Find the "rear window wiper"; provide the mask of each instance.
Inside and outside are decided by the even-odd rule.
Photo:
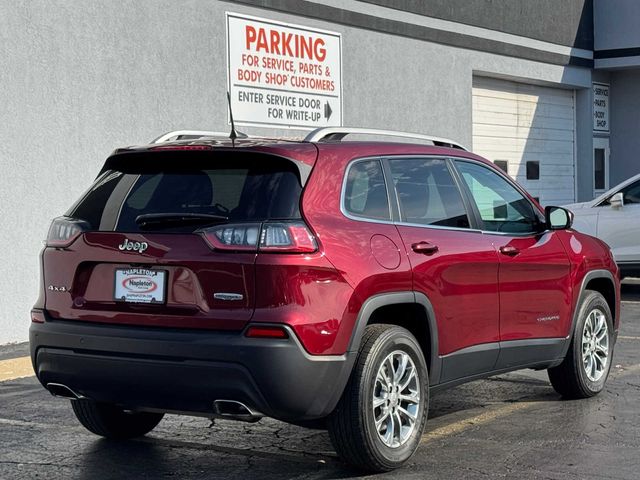
[[[135,220],[136,224],[143,230],[148,230],[161,228],[165,228],[173,226],[181,226],[196,225],[201,226],[224,223],[230,219],[226,216],[212,214],[169,212],[167,213],[157,213],[145,214],[137,216]]]

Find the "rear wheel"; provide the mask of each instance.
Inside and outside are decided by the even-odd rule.
[[[342,398],[328,422],[330,437],[337,452],[344,461],[360,469],[371,471],[388,471],[400,466],[412,456],[418,446],[425,426],[428,408],[428,371],[420,346],[410,332],[398,326],[377,324],[368,326],[363,337],[355,366]]]
[[[129,412],[110,404],[100,403],[86,399],[71,400],[73,410],[77,418],[86,429],[97,435],[113,439],[127,439],[142,436],[154,429],[164,416],[160,413],[136,412]]]
[[[587,398],[595,395],[603,389],[611,366],[611,359],[613,351],[613,325],[612,314],[606,301],[600,293],[591,291],[586,294],[579,307],[578,316],[569,349],[563,363],[556,367],[548,369],[549,378],[555,390],[566,398]]]

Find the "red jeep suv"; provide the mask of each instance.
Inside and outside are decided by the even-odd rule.
[[[166,412],[254,421],[265,415],[298,425],[326,425],[336,450],[345,461],[365,470],[382,471],[398,467],[414,453],[425,427],[430,392],[491,375],[524,368],[547,369],[552,386],[564,397],[585,398],[602,391],[610,368],[620,315],[618,271],[607,244],[571,229],[571,213],[559,207],[542,208],[526,192],[492,164],[446,139],[366,129],[328,128],[313,131],[303,140],[228,138],[204,132],[173,132],[146,146],[118,149],[108,158],[94,184],[64,215],[53,220],[41,258],[42,280],[39,299],[31,313],[31,357],[39,381],[55,396],[69,398],[78,420],[90,431],[108,438],[131,438],[151,432]],[[383,136],[415,137],[411,142],[370,141]],[[367,141],[345,141],[344,136],[368,134]]]

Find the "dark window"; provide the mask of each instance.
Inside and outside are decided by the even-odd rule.
[[[376,160],[358,161],[349,168],[346,185],[344,202],[344,206],[347,211],[352,214],[373,219],[386,220],[390,220],[389,204],[385,182],[380,161]]]
[[[405,222],[423,225],[432,225],[465,228],[470,226],[468,218],[460,192],[452,177],[445,160],[418,158],[414,159],[391,159],[389,163],[401,212],[401,220]]]
[[[504,172],[508,174],[508,161],[504,160],[496,160],[495,159],[494,164]]]
[[[539,161],[527,161],[526,164],[526,179],[529,180],[538,180],[540,177],[540,168]]]
[[[601,148],[594,148],[594,186],[596,190],[605,190],[605,150]]]
[[[471,162],[457,161],[456,164],[461,173],[463,178],[469,189],[479,211],[485,230],[509,233],[518,233],[533,232],[539,227],[541,220],[540,215],[536,213],[530,201],[526,198],[512,185],[505,179],[495,172],[483,166]]]
[[[636,181],[636,182],[626,187],[622,190],[623,194],[623,204],[636,204],[640,203],[640,181]]]
[[[89,223],[92,229],[98,229],[108,200],[114,191],[115,188],[121,180],[123,175],[121,172],[113,171],[105,173],[99,177],[76,205],[71,208],[67,215],[84,220]]]
[[[136,217],[145,214],[207,214],[227,217],[229,222],[300,218],[299,205],[301,190],[298,168],[290,161],[271,156],[256,154],[178,154],[166,152],[149,154],[127,154],[121,161],[113,162],[109,171],[95,183],[90,191],[69,214],[73,217],[89,221],[94,229],[136,232],[141,230],[136,223]],[[197,230],[201,225],[179,225],[169,223],[160,227],[162,231],[185,232]],[[109,177],[116,186],[109,184],[109,192],[101,192],[101,186]]]

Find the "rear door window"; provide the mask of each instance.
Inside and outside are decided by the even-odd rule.
[[[454,180],[444,159],[422,158],[389,159],[389,164],[400,209],[401,221],[412,224],[462,228],[469,228],[470,224],[460,191]]]

